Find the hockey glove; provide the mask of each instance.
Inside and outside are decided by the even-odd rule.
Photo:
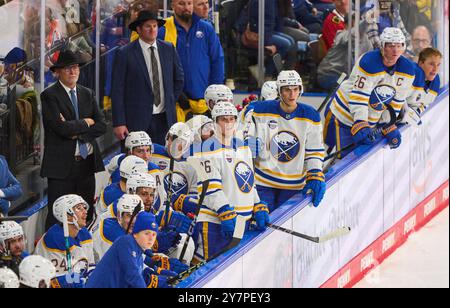
[[[245,144],[251,149],[252,155],[253,158],[256,159],[259,157],[263,150],[263,143],[261,139],[256,137],[250,136],[245,139]]]
[[[170,248],[175,246],[179,244],[181,237],[176,231],[159,231],[157,235],[157,239],[153,248],[154,251],[161,253],[167,252]]]
[[[167,281],[169,277],[162,275],[157,275],[155,271],[153,269],[149,268],[145,268],[142,274],[144,278],[144,280],[147,286],[147,288],[173,288],[167,282]]]
[[[85,281],[86,280],[81,278],[80,274],[73,273],[72,275],[68,274],[56,277],[51,280],[51,287],[54,289],[58,288],[62,288],[66,289],[67,288],[84,288]]]
[[[361,121],[356,121],[353,125],[351,131],[352,136],[354,143],[358,145],[361,144],[371,144],[375,141],[371,133],[372,132],[368,123],[369,122]]]
[[[165,256],[159,255],[152,255],[151,258],[151,262],[147,263],[146,264],[150,267],[156,267],[174,272],[178,274],[188,269],[189,267],[177,259],[175,258],[169,258]]]
[[[399,130],[396,125],[394,125],[392,126],[382,130],[382,132],[383,136],[387,139],[391,149],[395,149],[399,147],[401,143],[401,134]]]
[[[266,204],[261,203],[254,206],[254,219],[256,222],[257,226],[257,230],[263,231],[265,230],[268,223],[270,223],[269,210]]]
[[[178,233],[186,233],[189,229],[192,220],[188,217],[182,213],[174,211],[169,212],[169,218],[168,227],[166,227],[162,228],[166,230],[168,229],[172,229],[176,231]],[[156,218],[157,222],[160,226],[165,222],[165,218],[164,215],[165,211],[160,211],[162,212],[159,212]]]
[[[194,195],[187,195],[183,194],[178,197],[178,198],[174,203],[174,207],[175,211],[180,212],[181,212],[187,215],[189,213],[197,213],[198,205],[198,197]],[[186,233],[184,232],[179,232],[182,233]]]
[[[10,205],[10,202],[4,199],[0,199],[0,213],[6,216],[8,214]]]
[[[325,177],[324,177],[323,173],[319,170],[311,170],[308,174],[306,180],[306,184],[301,193],[305,196],[310,192],[308,191],[312,191],[312,199],[314,207],[318,207],[324,196],[326,189]]]
[[[226,239],[230,239],[233,237],[236,221],[237,214],[234,209],[235,208],[232,208],[228,205],[227,205],[218,210],[218,217],[221,221],[222,234]]]
[[[401,122],[401,123],[406,124],[418,126],[420,126],[422,123],[420,111],[418,108],[408,107],[405,108],[407,109]]]

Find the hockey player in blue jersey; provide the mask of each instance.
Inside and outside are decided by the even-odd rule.
[[[438,50],[434,48],[425,48],[419,55],[418,63],[415,66],[416,76],[413,85],[413,90],[407,99],[407,104],[405,104],[405,110],[402,122],[408,124],[421,124],[421,115],[436,98],[440,90],[440,78],[438,74],[442,61],[442,53]]]
[[[334,147],[339,151],[349,145],[371,145],[375,140],[371,130],[377,126],[383,126],[382,116],[388,105],[392,107],[398,116],[408,96],[411,92],[415,74],[414,64],[403,55],[405,48],[405,37],[400,29],[387,27],[380,36],[382,47],[364,54],[356,64],[349,78],[342,83],[325,112],[325,131],[324,138],[330,152]],[[383,127],[382,133],[392,148],[398,148],[401,143],[401,134],[398,128],[394,125],[389,127]],[[344,151],[339,157],[345,156],[350,151]]]
[[[322,139],[322,126],[320,116],[312,107],[297,102],[303,91],[303,85],[300,75],[295,71],[281,71],[277,79],[277,84],[280,100],[274,100],[255,104],[252,111],[248,111],[252,118],[254,135],[248,138],[255,141],[251,145],[255,159],[256,183],[261,200],[267,203],[271,212],[299,192],[305,193],[312,191],[314,207],[319,205],[325,193],[325,178],[322,172],[324,155],[324,147]]]
[[[154,215],[143,211],[138,214],[136,220],[132,233],[118,238],[104,256],[97,266],[87,281],[86,288],[131,288],[168,287],[167,281],[167,277],[158,275],[144,270],[144,252],[152,248],[156,239],[158,228]]]
[[[53,207],[53,214],[59,223],[52,226],[43,236],[39,241],[37,245],[34,253],[44,257],[49,260],[55,265],[57,276],[53,283],[53,288],[82,287],[84,283],[83,281],[91,270],[95,267],[92,236],[86,228],[87,211],[89,206],[79,195],[65,195],[56,200]],[[63,225],[67,220],[69,235],[67,239],[64,234]],[[69,264],[73,265],[70,270]],[[71,276],[75,273],[77,275]]]

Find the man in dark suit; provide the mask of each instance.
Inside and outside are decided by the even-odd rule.
[[[48,177],[48,213],[46,223],[46,230],[57,222],[53,216],[52,206],[55,200],[61,196],[69,194],[77,194],[89,203],[88,221],[92,220],[94,208],[93,208],[95,189],[95,173],[105,170],[99,148],[95,139],[106,133],[106,125],[104,117],[99,108],[93,91],[77,84],[80,72],[81,61],[76,54],[70,51],[65,51],[60,53],[58,60],[50,69],[56,74],[59,81],[44,91],[41,95],[43,120],[45,137],[44,142],[44,154],[41,169],[41,177]]]
[[[164,144],[167,131],[176,121],[176,111],[175,107],[176,101],[181,93],[184,85],[184,73],[175,47],[171,44],[157,39],[158,30],[165,22],[154,13],[149,11],[141,11],[136,21],[129,25],[130,30],[135,31],[139,34],[139,39],[119,50],[116,55],[113,69],[112,90],[111,94],[112,102],[114,133],[119,140],[124,140],[130,131],[146,131],[155,143]]]

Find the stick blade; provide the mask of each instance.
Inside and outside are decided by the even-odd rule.
[[[322,243],[330,240],[335,238],[344,236],[351,232],[351,228],[349,227],[341,227],[330,233],[324,236],[320,237],[319,236],[318,243]]]

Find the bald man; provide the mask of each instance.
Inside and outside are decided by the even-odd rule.
[[[412,43],[414,55],[415,55],[414,60],[417,60],[417,58],[420,52],[426,48],[431,47],[432,39],[431,34],[427,27],[426,27],[422,25],[418,25],[414,30],[412,34]]]
[[[209,11],[209,0],[194,0],[194,13],[203,19],[208,19]]]

